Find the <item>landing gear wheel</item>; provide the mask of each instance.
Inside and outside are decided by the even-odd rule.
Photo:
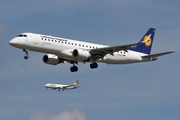
[[[97,68],[98,66],[98,64],[96,63],[91,63],[90,66],[91,69]]]
[[[77,72],[78,71],[78,67],[76,66],[74,66],[70,68],[70,71],[73,72]]]
[[[94,69],[93,63],[91,63],[90,66],[91,69]]]
[[[28,56],[24,56],[24,59],[28,59],[29,57]]]

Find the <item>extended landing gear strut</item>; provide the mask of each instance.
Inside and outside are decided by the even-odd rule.
[[[70,68],[71,73],[72,72],[77,72],[78,71],[78,67],[74,65]]]
[[[24,59],[28,59],[29,58],[28,54],[28,50],[24,49],[23,48],[23,52],[25,52],[26,56],[24,56]]]
[[[94,62],[90,64],[90,68],[93,69],[98,67],[98,64]]]

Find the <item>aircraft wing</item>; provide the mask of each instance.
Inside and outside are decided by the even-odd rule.
[[[150,58],[148,57],[154,58],[164,55],[172,53],[174,53],[174,51],[169,51],[171,52],[166,52],[162,53],[154,54],[142,56],[144,58]]]
[[[124,45],[111,47],[107,47],[101,48],[90,50],[90,53],[93,54],[99,54],[104,55],[109,54],[113,55],[113,52],[116,52],[121,50],[125,50],[125,51],[133,46],[142,44],[146,43],[151,35],[151,33],[145,40],[137,43]]]

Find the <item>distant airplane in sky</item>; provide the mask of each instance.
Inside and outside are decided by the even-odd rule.
[[[78,41],[69,39],[50,36],[46,35],[31,33],[23,33],[12,39],[9,43],[11,46],[22,49],[26,54],[25,59],[29,59],[28,52],[29,51],[33,51],[37,52],[48,53],[47,54],[43,56],[43,62],[47,64],[53,65],[57,65],[58,64],[63,63],[66,61],[73,65],[70,69],[71,72],[75,72],[78,71],[78,67],[74,64],[78,64],[78,62],[84,62],[82,63],[91,62],[90,67],[92,69],[97,68],[98,66],[97,62],[100,62],[108,64],[126,64],[144,62],[152,61],[157,60],[157,57],[168,54],[173,53],[173,51],[160,53],[156,54],[150,54],[154,36],[155,32],[155,28],[150,28],[139,42],[132,44],[123,45],[110,47],[110,46],[101,45],[92,43]]]
[[[79,82],[77,79],[73,84],[74,85],[70,85],[56,84],[51,84],[49,83],[45,85],[46,88],[49,89],[47,88],[52,88],[53,90],[58,89],[59,92],[61,88],[64,92],[65,89],[69,90],[72,89],[76,89],[76,88],[81,86],[77,86]]]

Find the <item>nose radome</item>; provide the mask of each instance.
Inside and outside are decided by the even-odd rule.
[[[17,44],[17,40],[15,39],[13,39],[9,41],[9,43],[11,46],[15,46],[13,45]]]

